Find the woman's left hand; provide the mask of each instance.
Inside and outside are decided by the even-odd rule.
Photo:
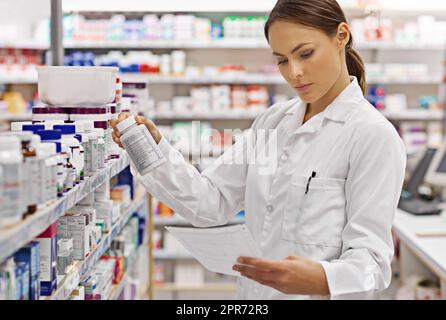
[[[233,270],[240,272],[241,275],[259,283],[273,288],[285,294],[318,295],[324,296],[329,295],[329,289],[324,269],[320,263],[300,256],[290,256],[283,260],[275,260],[247,257],[239,257],[236,264],[233,266]]]

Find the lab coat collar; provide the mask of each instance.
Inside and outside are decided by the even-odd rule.
[[[351,82],[336,98],[331,104],[327,106],[321,114],[325,118],[327,118],[331,120],[344,122],[348,119],[355,107],[363,98],[362,91],[357,81],[356,77],[352,76],[350,78]],[[306,108],[306,103],[300,100],[300,101],[292,106],[286,113],[286,115],[292,115],[297,113],[298,111],[305,112]],[[322,124],[322,121],[319,123]]]
[[[363,94],[361,89],[357,81],[356,77],[351,76],[350,78],[351,82],[336,98],[331,104],[327,106],[323,113],[325,117],[331,120],[336,121],[345,122],[350,116],[355,109],[358,104],[363,98]]]

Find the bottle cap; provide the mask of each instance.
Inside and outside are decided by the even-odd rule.
[[[134,116],[129,116],[129,117],[117,124],[117,128],[119,131],[121,133],[127,129],[128,128],[137,123]]]
[[[42,141],[55,140],[60,140],[61,138],[62,132],[59,130],[40,130],[36,133],[40,136]]]
[[[53,128],[55,130],[60,130],[62,134],[75,134],[76,132],[76,127],[75,125],[67,124],[65,125],[54,125]]]
[[[45,126],[40,124],[26,124],[28,125],[23,125],[22,130],[23,131],[30,131],[34,133],[34,134],[38,132],[37,131],[41,130],[45,130]]]

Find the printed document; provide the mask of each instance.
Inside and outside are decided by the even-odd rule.
[[[209,270],[214,272],[236,276],[240,276],[239,272],[232,270],[233,265],[236,264],[237,258],[241,256],[256,257],[261,257],[261,253],[250,232],[244,224],[212,228],[195,228],[165,227],[201,264]]]

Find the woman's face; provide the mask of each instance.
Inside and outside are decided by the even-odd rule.
[[[329,37],[323,31],[298,24],[284,21],[275,21],[269,29],[269,43],[275,57],[280,72],[286,80],[296,91],[301,99],[306,103],[312,103],[323,97],[333,86],[340,76],[342,64],[341,54],[342,49],[338,44],[337,37]]]

